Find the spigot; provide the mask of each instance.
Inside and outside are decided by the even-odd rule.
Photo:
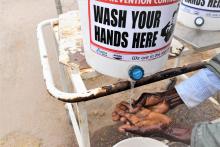
[[[201,27],[205,22],[204,18],[202,17],[196,17],[195,21],[194,22],[196,26]]]
[[[144,76],[144,72],[143,68],[137,65],[135,65],[130,68],[128,73],[130,78],[135,81],[137,81],[143,78]]]

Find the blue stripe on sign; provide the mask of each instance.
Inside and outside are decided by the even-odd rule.
[[[209,10],[198,8],[197,8],[190,6],[187,5],[182,2],[181,3],[181,4],[187,7],[188,7],[199,10],[213,12],[220,12],[220,10]]]

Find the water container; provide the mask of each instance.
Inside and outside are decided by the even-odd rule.
[[[144,137],[146,138],[140,137],[133,137],[135,138],[130,138],[122,141],[112,147],[168,147],[168,146],[161,142],[154,139],[148,138]]]
[[[164,66],[167,60],[170,46],[176,22],[179,5],[179,0],[78,0],[79,5],[83,37],[85,54],[88,64],[99,72],[103,74],[118,78],[138,80],[147,75],[150,75],[161,70]]]
[[[214,31],[216,30],[220,30],[220,1],[218,0],[182,0],[178,17],[178,22],[179,22],[188,27],[197,29]]]

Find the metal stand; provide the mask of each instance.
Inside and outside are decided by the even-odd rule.
[[[61,2],[60,0],[55,0],[55,1],[57,12],[58,15],[63,13]]]
[[[66,107],[76,136],[79,146],[80,147],[90,147],[90,143],[89,132],[87,114],[85,103],[86,102],[80,102],[82,103],[77,103],[73,105],[70,103],[66,103]],[[69,93],[63,92],[56,88],[54,83],[48,58],[47,49],[45,43],[43,32],[43,28],[47,26],[51,26],[51,24],[55,21],[57,21],[57,19],[51,19],[42,22],[38,25],[37,30],[37,34],[38,42],[40,53],[41,62],[43,69],[43,73],[44,79],[46,83],[47,89],[49,92],[54,94],[53,96],[57,97],[68,95],[72,93]],[[72,82],[72,84],[74,88],[74,92],[78,93],[82,93],[86,91],[88,91],[87,90],[81,77],[79,69],[75,68],[77,69],[69,69],[71,73],[71,77],[70,78]]]
[[[68,93],[69,91],[65,84],[64,79],[64,73],[61,73],[62,77],[62,81],[65,93],[62,91],[56,88],[52,74],[50,66],[48,57],[47,48],[45,44],[45,40],[43,31],[44,27],[48,26],[52,26],[53,22],[59,21],[56,19],[51,19],[42,22],[38,25],[37,30],[37,35],[40,54],[41,63],[43,68],[43,75],[46,85],[48,92],[55,98],[62,101],[69,102],[74,102],[74,104],[68,103],[65,105],[68,111],[69,116],[76,136],[79,146],[80,147],[90,147],[90,141],[88,123],[87,113],[86,106],[86,101],[112,94],[127,90],[130,88],[129,82],[125,81],[118,83],[87,91],[86,87],[84,83],[78,67],[73,67],[66,69],[61,65],[61,70],[65,70],[69,73],[71,82],[74,88],[74,93]],[[143,79],[135,84],[136,87],[144,85],[173,77],[189,72],[204,68],[204,63],[198,63],[196,64],[192,64],[188,66],[171,69],[163,71],[151,76],[143,78]],[[179,65],[180,57],[176,59],[175,67]]]

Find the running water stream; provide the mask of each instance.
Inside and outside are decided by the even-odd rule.
[[[131,110],[132,108],[132,100],[133,100],[135,95],[134,92],[135,85],[136,81],[130,80],[130,89],[129,102]]]
[[[129,98],[128,102],[130,106],[130,109],[133,109],[132,104],[133,101],[131,100],[133,100],[135,95],[134,92],[135,85],[136,81],[129,79],[130,83],[130,87]],[[126,132],[126,136],[129,136],[129,134],[130,133]]]

